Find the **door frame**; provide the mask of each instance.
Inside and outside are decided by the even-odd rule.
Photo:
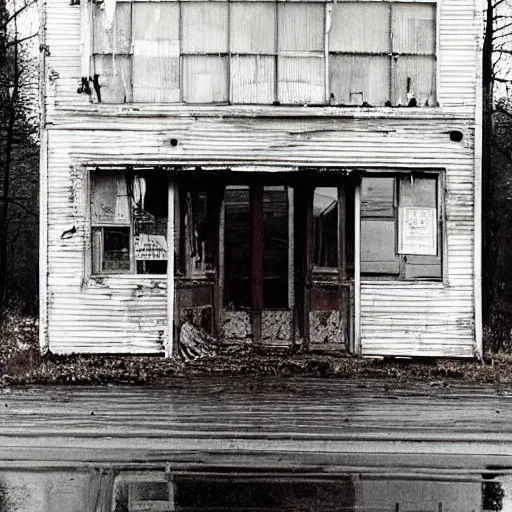
[[[357,185],[353,186],[347,173],[321,177],[317,174],[280,176],[278,180],[270,173],[259,173],[251,176],[238,176],[230,182],[225,181],[225,185],[245,185],[249,187],[251,215],[251,240],[253,245],[251,267],[253,275],[251,295],[251,313],[252,343],[257,344],[262,342],[263,284],[263,260],[255,257],[263,250],[263,230],[255,228],[262,226],[263,214],[263,186],[278,183],[288,187],[288,257],[290,271],[288,277],[288,309],[291,313],[292,321],[292,333],[290,344],[295,344],[297,335],[303,339],[304,347],[309,349],[310,333],[311,290],[315,279],[319,274],[313,270],[313,194],[315,187],[321,186],[338,187],[338,215],[337,274],[339,311],[343,322],[344,344],[347,350],[354,350],[356,346],[355,340],[358,336],[357,321],[354,317],[354,313],[358,314],[359,279],[358,264],[358,242],[354,239],[354,279],[347,279],[347,246],[349,236],[358,237],[358,229],[354,228],[353,234],[348,230],[347,205],[347,194],[354,195],[354,220],[357,225]],[[218,281],[219,297],[218,324],[222,325],[225,308],[224,297],[226,275],[224,250],[225,244],[225,203],[223,199],[221,206],[219,233]],[[351,306],[355,294],[356,309]]]

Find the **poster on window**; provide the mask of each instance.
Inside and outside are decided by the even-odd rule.
[[[142,233],[134,237],[135,260],[167,260],[167,243],[164,235],[147,234]]]
[[[400,207],[399,210],[399,253],[410,255],[437,255],[437,210],[434,208]]]

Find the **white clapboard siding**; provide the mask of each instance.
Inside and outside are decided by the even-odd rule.
[[[207,118],[125,119],[121,125],[116,118],[105,118],[101,130],[90,121],[81,129],[49,129],[48,232],[48,298],[50,351],[63,353],[79,351],[98,352],[161,353],[166,331],[166,280],[143,276],[117,276],[84,283],[84,268],[90,230],[85,215],[87,200],[85,166],[136,164],[188,164],[230,165],[254,163],[294,166],[333,166],[345,168],[372,168],[421,167],[446,169],[446,212],[447,254],[445,283],[418,283],[363,281],[361,293],[361,340],[363,354],[472,356],[475,350],[473,287],[473,132],[470,118],[420,119],[403,117],[392,119],[360,119],[356,126],[350,118],[332,119],[327,128],[321,119],[285,119],[259,120]],[[448,132],[455,127],[463,130],[465,137],[462,143],[450,142]],[[61,239],[61,234],[74,225],[78,230],[72,239]],[[170,146],[170,138],[178,139],[178,146]]]

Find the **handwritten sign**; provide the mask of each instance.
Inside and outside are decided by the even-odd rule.
[[[164,235],[142,234],[134,237],[135,257],[136,260],[167,260],[167,242]]]
[[[399,212],[399,253],[411,255],[437,255],[437,210],[434,208],[400,207]]]

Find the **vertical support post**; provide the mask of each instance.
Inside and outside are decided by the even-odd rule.
[[[168,213],[167,236],[167,243],[168,247],[167,254],[168,259],[167,268],[167,341],[165,349],[165,357],[172,357],[174,350],[174,305],[175,291],[174,274],[175,256],[174,245],[174,205],[175,183],[171,173],[168,182]]]
[[[353,352],[357,353],[361,353],[361,268],[361,224],[360,220],[361,188],[360,179],[356,186],[355,193],[354,224],[354,299],[354,329]]]
[[[215,217],[218,223],[217,231],[216,252],[216,279],[214,297],[214,334],[220,337],[222,332],[224,296],[225,262],[225,205],[224,196],[225,186],[223,184],[216,197],[216,208],[218,208],[218,213]]]
[[[91,37],[92,31],[92,2],[80,2],[81,10],[81,26],[80,35],[81,65],[81,77],[88,80],[92,75],[91,70],[92,48],[92,41]]]
[[[304,298],[304,321],[304,347],[309,350],[310,340],[310,326],[311,292],[313,281],[313,277],[312,273],[313,267],[313,197],[314,187],[307,190],[306,211],[306,240],[305,249],[306,253],[305,258],[305,275]]]
[[[350,291],[347,285],[347,252],[346,248],[347,244],[347,222],[346,179],[342,177],[338,184],[338,242],[337,246],[338,252],[338,291],[341,319],[343,326],[344,343],[346,348],[349,348],[350,336]]]
[[[295,259],[294,228],[295,224],[294,219],[294,192],[292,188],[288,186],[287,188],[288,206],[288,306],[291,316],[291,326],[292,330],[291,337],[292,344],[295,344],[296,323],[295,306],[295,264],[294,257]]]
[[[483,182],[483,170],[490,171],[490,169],[483,169],[483,107],[484,96],[477,90],[475,108],[474,158],[474,249],[473,266],[474,278],[473,282],[474,290],[474,306],[476,355],[480,360],[483,356],[483,323],[484,301],[482,286],[482,274],[485,269],[482,264],[483,242],[483,236],[486,226],[483,216],[484,189],[489,195],[489,190]],[[477,80],[483,78],[483,62],[478,51],[476,60],[477,72]],[[474,23],[481,23],[484,10],[482,1],[477,1],[477,18]],[[445,268],[447,260],[447,255],[443,254],[443,279],[447,279],[447,272]],[[444,206],[445,196],[444,192],[445,182],[443,182],[443,194],[438,196]],[[483,34],[479,30],[479,50],[483,44]],[[443,249],[448,247],[447,240],[443,240]],[[446,224],[443,233],[447,236]],[[443,222],[447,221],[443,211]],[[485,149],[490,151],[490,147]],[[486,197],[486,202],[490,198]]]
[[[39,192],[40,202],[39,235],[39,320],[39,336],[40,350],[44,354],[49,350],[48,327],[48,227],[48,130],[44,127],[41,133],[40,175],[40,188]]]
[[[346,247],[347,243],[346,228],[347,206],[346,197],[346,180],[342,178],[338,186],[338,202],[339,206],[338,211],[338,253],[339,275],[342,282],[346,282]]]
[[[263,186],[256,185],[251,188],[252,233],[252,321],[253,343],[260,343],[262,335],[263,286],[263,190]]]

